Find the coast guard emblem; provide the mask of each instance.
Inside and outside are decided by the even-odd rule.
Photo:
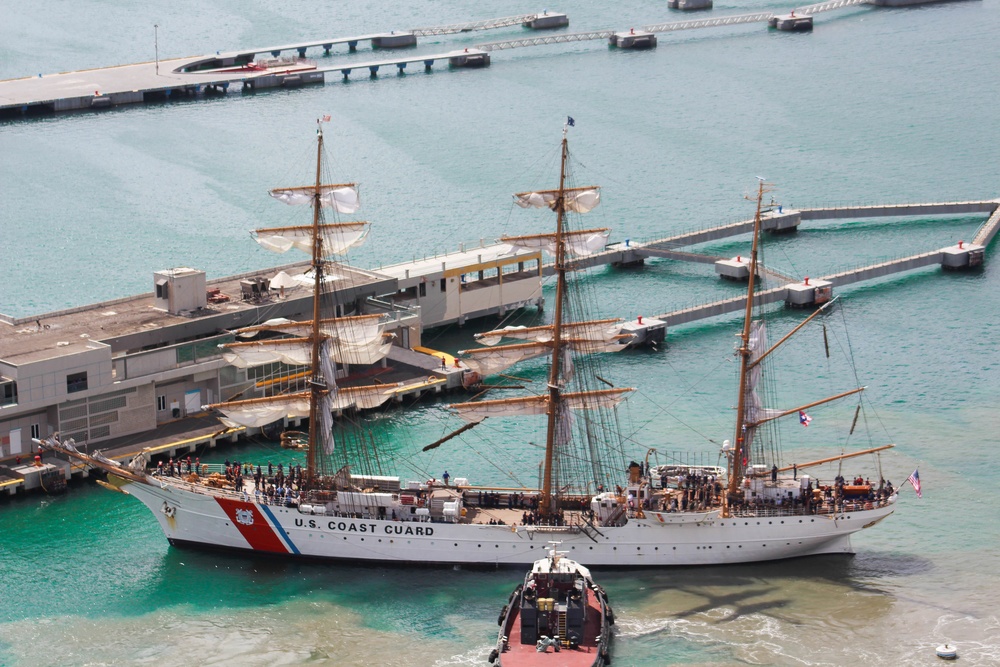
[[[240,524],[249,526],[254,524],[254,516],[252,510],[242,509],[237,509],[235,513],[236,521]]]

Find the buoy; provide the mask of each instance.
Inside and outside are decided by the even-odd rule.
[[[956,648],[948,644],[940,646],[936,648],[936,655],[940,658],[947,660],[953,660],[958,658]]]

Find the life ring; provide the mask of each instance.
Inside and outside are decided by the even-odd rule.
[[[176,512],[176,508],[169,505],[165,500],[160,510],[169,518],[173,518]]]

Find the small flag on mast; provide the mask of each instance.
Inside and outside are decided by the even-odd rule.
[[[571,116],[567,116],[567,125],[571,127],[575,126],[575,121]]]
[[[807,415],[805,412],[800,410],[799,413],[800,424],[807,427],[812,420],[811,416]]]
[[[909,481],[913,487],[915,491],[918,498],[922,498],[921,488],[921,484],[918,471],[916,468],[913,473],[909,476],[907,481]]]
[[[321,122],[330,122],[331,120],[331,115],[324,115],[321,120],[323,121]]]

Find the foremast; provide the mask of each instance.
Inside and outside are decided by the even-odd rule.
[[[322,123],[317,122],[317,144],[315,182],[313,194],[312,249],[311,264],[314,276],[313,295],[312,346],[310,389],[310,406],[308,440],[310,444],[307,450],[306,459],[307,464],[305,481],[307,489],[313,487],[316,473],[316,452],[318,448],[320,421],[318,412],[325,403],[321,400],[328,390],[319,361],[322,342],[320,326],[321,322],[321,301],[323,281],[323,267],[322,237],[320,230],[322,183],[322,161],[323,139]]]

